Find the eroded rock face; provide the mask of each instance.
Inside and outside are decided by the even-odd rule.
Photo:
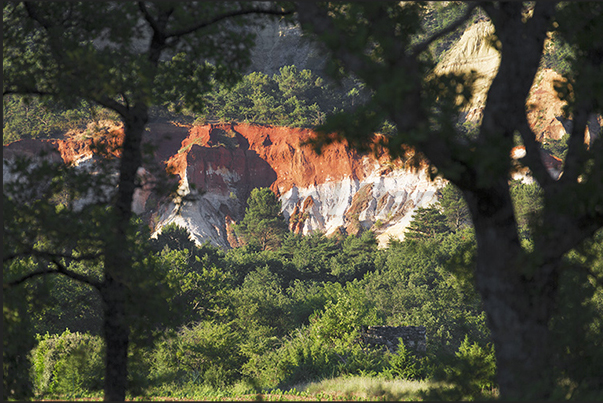
[[[174,174],[179,186],[179,195],[187,197],[171,200],[154,197],[150,187],[136,189],[132,209],[147,220],[157,235],[166,224],[174,222],[187,228],[198,243],[208,242],[225,248],[234,247],[237,241],[232,232],[232,225],[244,217],[246,201],[252,189],[259,187],[269,187],[280,197],[284,214],[293,232],[305,234],[318,230],[329,235],[337,232],[354,233],[371,228],[375,230],[382,245],[386,244],[390,236],[400,238],[415,208],[435,202],[439,182],[432,182],[424,171],[412,172],[388,161],[385,154],[379,158],[360,155],[343,143],[329,145],[319,157],[310,147],[300,145],[314,135],[312,130],[243,124],[223,124],[188,127],[165,123],[153,123],[148,126],[144,141],[155,146],[154,163]],[[95,159],[91,146],[94,140],[75,135],[59,140],[26,140],[16,142],[4,147],[4,160],[8,161],[18,155],[34,156],[43,149],[49,151],[48,158],[77,165]],[[123,140],[123,129],[114,127],[101,139],[114,148]],[[139,169],[139,175],[150,177],[153,171],[149,166]],[[10,179],[10,170],[4,170],[5,181]],[[113,155],[118,156],[120,151],[114,150]]]
[[[222,124],[192,127],[179,152],[167,160],[167,166],[179,176],[182,193],[196,195],[197,201],[164,206],[156,213],[157,231],[165,225],[175,222],[189,229],[198,242],[208,241],[223,247],[236,247],[236,238],[232,236],[231,224],[243,218],[246,199],[254,187],[269,187],[280,197],[284,214],[292,231],[305,234],[320,230],[328,235],[338,232],[355,233],[371,227],[375,230],[382,245],[386,244],[390,236],[400,238],[415,208],[434,202],[439,182],[431,182],[424,171],[413,172],[397,167],[384,170],[385,154],[381,160],[360,155],[345,144],[333,144],[326,148],[320,156],[301,144],[313,135],[312,130],[243,124]],[[379,228],[373,228],[379,219]]]

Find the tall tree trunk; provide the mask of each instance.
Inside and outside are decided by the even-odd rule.
[[[125,286],[117,279],[106,273],[102,296],[104,307],[104,321],[103,328],[106,347],[105,370],[105,381],[104,392],[106,401],[124,401],[127,387],[127,357],[129,341],[129,328],[126,318],[126,309]]]
[[[477,247],[476,285],[482,299],[495,346],[498,372],[497,377],[501,400],[547,399],[552,389],[550,335],[548,324],[553,313],[558,286],[555,275],[556,268],[545,265],[526,254],[521,246],[513,213],[513,207],[506,182],[480,193],[464,192],[472,213],[476,233]]]
[[[105,250],[105,276],[101,293],[104,305],[104,336],[106,345],[105,376],[105,401],[124,401],[127,388],[127,360],[129,340],[129,324],[127,320],[127,287],[125,278],[132,266],[132,258],[128,235],[128,228],[132,214],[132,203],[136,182],[137,171],[142,162],[141,144],[143,135],[148,118],[148,108],[143,104],[138,104],[128,110],[128,116],[123,116],[125,133],[120,162],[119,180],[114,209],[114,220],[110,239],[106,239]]]

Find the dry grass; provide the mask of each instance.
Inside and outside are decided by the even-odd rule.
[[[387,380],[371,377],[354,376],[356,377],[345,377],[323,380],[324,381],[309,384],[304,387],[299,389],[305,391],[312,396],[329,395],[346,399],[399,401],[422,400],[421,393],[435,386],[434,382],[422,381],[396,380]]]

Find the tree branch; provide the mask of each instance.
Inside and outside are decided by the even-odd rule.
[[[499,8],[499,4],[497,4],[493,2],[480,2],[480,7],[486,12],[493,22],[497,22],[499,20],[501,12]]]
[[[603,210],[592,212],[588,212],[577,217],[571,214],[556,213],[551,213],[547,216],[543,218],[548,221],[552,221],[553,227],[544,225],[546,233],[535,239],[537,250],[546,251],[543,260],[548,260],[553,261],[560,258],[566,253],[579,245],[586,240],[590,238],[599,230],[603,227]],[[546,248],[541,246],[546,244]]]
[[[99,290],[103,284],[101,282],[95,281],[85,276],[73,271],[68,269],[55,258],[50,260],[54,263],[59,273],[64,275],[72,279],[83,283],[91,286]]]
[[[166,32],[166,38],[179,37],[186,35],[209,26],[226,19],[244,15],[257,14],[281,16],[291,15],[296,11],[292,10],[281,10],[252,8],[248,9],[237,10],[219,15],[209,20],[203,21],[193,26],[170,32]]]
[[[114,100],[106,96],[99,98],[94,98],[90,97],[91,100],[104,107],[113,110],[119,114],[123,118],[127,117],[129,107],[125,106]],[[126,101],[127,103],[127,98],[124,97]]]
[[[431,36],[431,37],[419,44],[414,47],[411,53],[411,57],[416,58],[419,54],[423,52],[428,48],[430,44],[448,34],[454,31],[467,21],[473,12],[474,9],[478,6],[477,2],[470,2],[466,11],[461,17],[445,28]]]
[[[27,274],[15,280],[3,284],[3,289],[5,289],[16,286],[32,278],[44,275],[53,274],[61,274],[67,277],[95,288],[98,290],[102,286],[102,282],[95,281],[83,275],[68,269],[56,259],[50,259],[52,263],[56,266],[56,270],[48,268],[37,270]]]
[[[146,7],[145,3],[141,1],[139,3],[138,1],[138,6],[142,13],[146,21],[150,24],[152,29],[157,33],[163,36],[165,36],[165,32],[160,28],[157,22],[151,15]]]
[[[46,30],[48,30],[54,26],[48,21],[43,18],[34,7],[32,2],[26,2],[28,1],[24,2],[23,3],[27,12],[30,17],[31,18],[37,22]]]
[[[580,108],[573,113],[573,125],[568,142],[568,148],[563,169],[563,173],[559,181],[559,185],[563,186],[569,183],[575,183],[583,169],[584,165],[588,159],[585,157],[586,149],[585,138],[588,116],[590,111],[585,108]]]
[[[50,274],[59,274],[58,270],[48,268],[47,269],[43,269],[32,272],[27,274],[23,276],[18,279],[5,283],[3,283],[3,289],[7,289],[18,285],[32,278],[39,276]]]
[[[493,158],[502,161],[496,172],[501,175],[503,169],[507,169],[510,162],[510,152],[513,145],[512,139],[515,131],[519,130],[526,146],[526,158],[528,165],[541,184],[550,183],[546,178],[548,174],[542,165],[537,145],[533,141],[533,134],[526,123],[526,100],[538,68],[546,36],[547,26],[554,11],[554,4],[537,5],[529,24],[522,22],[522,13],[523,7],[521,3],[500,3],[500,9],[489,5],[484,8],[488,13],[493,12],[492,20],[496,29],[495,33],[502,45],[500,66],[489,88],[478,139],[480,158],[486,167]]]
[[[38,90],[36,89],[24,89],[20,90],[16,89],[6,89],[8,90],[3,90],[3,96],[6,95],[27,95],[48,96],[56,96],[56,93]]]

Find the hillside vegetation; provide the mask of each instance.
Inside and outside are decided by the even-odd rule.
[[[185,229],[172,225],[165,228],[146,248],[146,258],[155,262],[156,274],[165,278],[163,297],[167,299],[172,317],[171,325],[157,328],[131,347],[131,394],[148,398],[166,396],[182,397],[233,396],[301,390],[308,384],[329,378],[350,377],[350,389],[359,375],[386,383],[393,380],[422,381],[422,386],[390,396],[451,400],[495,397],[495,361],[480,301],[473,287],[471,275],[475,256],[475,239],[468,214],[457,191],[450,185],[443,190],[438,203],[417,213],[405,241],[392,241],[387,249],[379,250],[373,232],[328,238],[319,233],[304,237],[273,229],[280,226],[278,215],[258,219],[271,210],[250,199],[246,223],[245,246],[227,251],[208,245],[196,246]],[[31,282],[17,293],[46,289],[47,298],[39,301],[30,322],[30,331],[38,335],[30,360],[36,397],[93,396],[101,392],[102,364],[101,315],[99,298],[89,289],[61,276]],[[424,353],[403,347],[396,353],[362,344],[360,334],[362,325],[419,326],[427,327],[427,349]],[[554,327],[570,326],[576,315],[594,315],[603,308],[603,294],[584,278],[569,276],[562,281],[569,286]],[[561,371],[559,393],[566,393],[565,382],[571,382],[576,396],[597,372],[602,358],[593,349],[603,329],[595,323],[571,344],[575,354],[591,354],[593,367],[580,373],[572,372],[572,355],[558,357]],[[529,243],[528,220],[539,208],[536,185],[515,184],[514,191],[519,217],[523,217],[524,241]],[[593,270],[603,271],[603,251],[600,238],[590,249],[569,257],[567,264],[591,261]],[[268,189],[259,189],[250,196],[266,204],[278,203]],[[571,283],[583,283],[585,294],[569,293]],[[260,240],[273,233],[271,248],[263,250]],[[314,385],[304,393],[323,391],[330,387]]]

